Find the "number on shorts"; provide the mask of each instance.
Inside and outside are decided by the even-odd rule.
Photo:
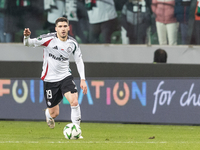
[[[46,90],[47,99],[52,99],[52,91],[50,90]]]

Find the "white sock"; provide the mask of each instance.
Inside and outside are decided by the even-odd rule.
[[[48,120],[53,118],[51,117],[48,109],[46,109],[45,112],[45,114]]]
[[[79,104],[76,106],[71,106],[71,117],[72,123],[75,123],[79,125],[80,127],[81,117],[81,113]]]

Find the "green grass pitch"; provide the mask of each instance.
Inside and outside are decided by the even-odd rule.
[[[72,149],[79,150],[142,150],[200,150],[200,126],[191,126],[169,125],[155,125],[133,124],[125,124],[103,123],[81,123],[82,134],[84,139],[73,140],[69,140],[65,139],[62,132],[65,125],[70,122],[56,122],[56,126],[54,129],[50,129],[44,121],[0,121],[0,149],[3,150],[67,150],[65,149],[72,150]]]

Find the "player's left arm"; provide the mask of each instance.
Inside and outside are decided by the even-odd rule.
[[[81,79],[80,84],[81,89],[82,89],[84,94],[87,94],[87,85],[85,79],[85,69],[83,61],[81,52],[79,47],[77,47],[79,46],[75,47],[73,54],[74,58],[77,68],[78,71]]]

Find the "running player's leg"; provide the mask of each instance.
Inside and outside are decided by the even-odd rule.
[[[78,94],[76,85],[74,81],[73,80],[73,76],[69,76],[62,80],[62,82],[61,89],[63,94],[69,102],[71,107],[71,118],[72,122],[77,124],[80,125],[81,118],[81,114],[80,107],[78,103]]]
[[[63,97],[61,91],[59,87],[60,83],[61,82],[56,82],[52,83],[48,82],[44,82],[44,96],[46,101],[47,109],[45,111],[46,121],[48,125],[50,128],[54,128],[55,127],[55,123],[54,118],[56,118],[59,114],[59,104]]]
[[[77,124],[80,125],[81,119],[81,114],[80,105],[78,103],[78,94],[77,92],[75,93],[68,92],[64,94],[64,95],[69,102],[71,107],[71,118],[72,122]]]
[[[81,113],[80,106],[78,102],[78,93],[76,92],[77,93],[66,92],[64,95],[69,102],[71,106],[71,117],[72,123],[78,124],[80,127],[81,117]],[[80,136],[79,139],[83,139],[83,136]]]
[[[47,108],[45,111],[46,121],[48,125],[50,128],[54,128],[55,127],[55,123],[54,118],[56,118],[59,114],[59,105],[57,105],[51,108]]]
[[[76,85],[74,81],[73,80],[73,76],[69,76],[67,77],[61,81],[62,85],[61,83],[61,89],[63,94],[69,102],[71,107],[71,117],[72,123],[76,123],[76,124],[80,125],[81,119],[81,112],[80,107],[78,103],[78,94]]]
[[[52,118],[54,119],[55,118],[59,115],[59,105],[57,105],[51,108],[47,108],[45,112],[46,115],[49,119]]]

